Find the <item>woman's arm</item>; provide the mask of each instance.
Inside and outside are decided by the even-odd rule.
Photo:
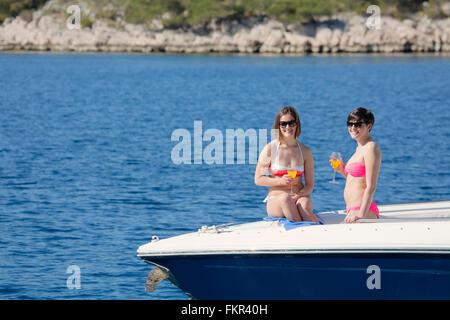
[[[289,176],[277,177],[269,177],[265,175],[270,165],[271,161],[270,162],[271,154],[271,142],[264,147],[260,154],[255,172],[254,180],[256,185],[270,187],[283,186],[287,186],[291,183],[289,182],[291,178]]]
[[[364,155],[364,161],[366,169],[366,185],[361,202],[360,213],[361,218],[364,218],[367,214],[369,210],[371,204],[373,200],[373,196],[377,187],[377,183],[381,162],[381,152],[378,146],[374,141],[367,146],[367,150]]]
[[[303,150],[304,164],[304,174],[305,186],[300,190],[296,193],[300,196],[310,196],[314,188],[314,161],[312,152],[308,147],[304,146]]]

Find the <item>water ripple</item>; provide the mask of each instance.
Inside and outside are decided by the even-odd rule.
[[[178,143],[171,140],[172,131],[182,127],[190,132],[191,164],[194,159],[194,121],[202,121],[203,130],[218,129],[225,135],[225,129],[271,129],[276,111],[285,103],[298,107],[302,124],[300,140],[312,149],[315,162],[315,189],[312,195],[316,212],[344,207],[342,196],[344,184],[332,185],[328,156],[331,151],[340,151],[346,162],[356,147],[348,135],[345,123],[347,115],[354,107],[362,105],[373,110],[377,121],[372,132],[383,153],[383,161],[375,198],[378,203],[448,200],[450,196],[450,143],[450,121],[448,79],[450,60],[445,58],[409,57],[400,58],[378,57],[279,58],[104,55],[9,55],[0,54],[0,108],[3,120],[0,126],[0,200],[2,208],[0,215],[0,299],[188,299],[185,294],[168,282],[164,282],[151,294],[144,292],[144,283],[150,267],[135,256],[137,247],[149,241],[154,234],[163,238],[196,231],[202,226],[231,222],[240,223],[258,220],[266,214],[263,200],[268,189],[253,184],[254,164],[235,165],[175,164],[171,157],[172,148]],[[67,269],[72,264],[81,268],[82,290],[70,290],[66,287]],[[203,140],[203,149],[211,143]]]

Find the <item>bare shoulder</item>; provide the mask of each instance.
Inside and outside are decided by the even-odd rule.
[[[275,147],[277,143],[277,140],[273,140],[267,144],[266,145],[263,149],[261,153],[264,155],[268,156],[269,158],[271,155],[272,146],[273,147]]]
[[[308,147],[305,145],[301,143],[299,143],[303,154],[306,156],[308,156],[312,157],[312,150]]]
[[[376,157],[380,157],[381,155],[381,151],[379,147],[375,141],[369,141],[365,147],[365,155],[375,155]]]

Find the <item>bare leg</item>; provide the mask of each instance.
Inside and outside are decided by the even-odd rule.
[[[363,217],[360,219],[376,219],[378,218],[376,214],[373,212],[369,210],[367,214]],[[347,215],[348,215],[354,212],[360,213],[360,211],[358,210],[352,210],[348,211]],[[348,223],[347,221],[346,223]]]
[[[302,221],[301,216],[295,203],[291,196],[287,193],[284,193],[277,196],[268,199],[267,204],[267,212],[269,216],[274,217],[284,217],[291,220],[296,221]]]
[[[378,216],[373,212],[369,210],[366,216],[362,217],[365,219],[378,219]]]
[[[319,222],[316,216],[313,212],[313,204],[312,200],[310,196],[306,197],[300,197],[296,202],[296,204],[300,213],[302,220],[306,221]]]

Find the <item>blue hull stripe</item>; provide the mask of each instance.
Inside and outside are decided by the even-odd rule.
[[[142,258],[148,262],[167,267],[174,277],[178,286],[187,293],[198,299],[271,299],[295,300],[302,299],[450,299],[450,255],[435,253],[420,254],[416,253],[397,253],[393,252],[377,253],[318,253],[296,254],[237,254]],[[370,265],[380,268],[378,273],[370,269]]]

